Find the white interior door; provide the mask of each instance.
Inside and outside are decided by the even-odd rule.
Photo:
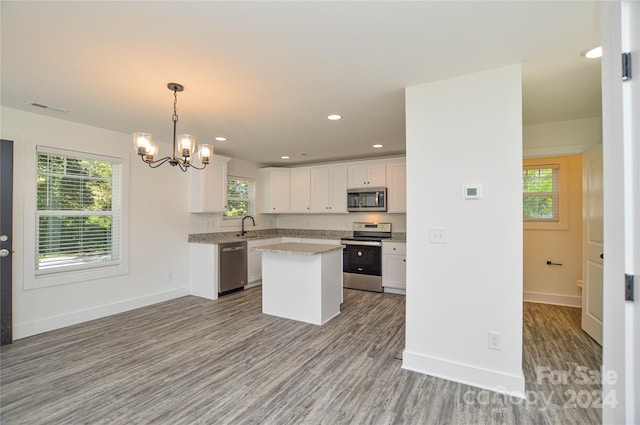
[[[603,320],[603,189],[603,166],[602,145],[598,145],[583,154],[583,282],[582,305],[582,329],[586,332],[597,342],[602,346]]]

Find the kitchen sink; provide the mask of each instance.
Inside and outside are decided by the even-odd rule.
[[[239,234],[236,235],[236,236],[242,239],[253,239],[261,237],[258,235],[246,235],[246,234],[242,236]]]

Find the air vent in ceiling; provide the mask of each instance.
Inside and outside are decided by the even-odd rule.
[[[69,112],[69,110],[63,108],[45,104],[40,102],[30,101],[26,103],[28,105],[43,109],[46,109],[58,112],[65,113]]]

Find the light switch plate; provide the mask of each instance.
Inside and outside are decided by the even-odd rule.
[[[430,243],[439,243],[443,244],[448,242],[447,228],[441,227],[430,227]]]

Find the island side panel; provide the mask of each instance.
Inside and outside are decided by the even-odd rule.
[[[303,255],[267,252],[263,252],[262,261],[262,297],[263,313],[313,324],[322,325],[321,298],[321,276],[322,272],[320,255]]]
[[[217,268],[218,244],[189,243],[189,277],[190,291],[191,295],[197,296],[213,300],[218,299],[218,283]]]
[[[342,295],[343,291],[342,282],[342,275],[343,271],[342,262],[342,249],[321,254],[322,280],[322,325],[340,314],[340,305],[342,301]]]

